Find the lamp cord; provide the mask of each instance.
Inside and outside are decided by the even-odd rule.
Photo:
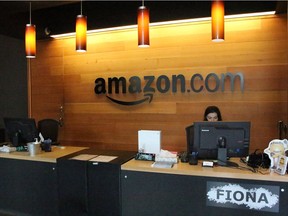
[[[30,26],[32,24],[31,19],[31,1],[30,3],[29,12],[30,10],[29,16]]]

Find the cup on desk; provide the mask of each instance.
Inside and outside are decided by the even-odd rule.
[[[27,142],[28,151],[30,155],[31,156],[35,156],[35,155],[40,153],[41,152],[41,148],[40,143],[36,142],[29,142],[28,144]]]

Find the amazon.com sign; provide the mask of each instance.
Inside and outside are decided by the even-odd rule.
[[[129,78],[121,77],[111,77],[106,80],[103,78],[97,78],[95,81],[95,86],[94,91],[96,95],[106,95],[107,98],[113,102],[119,104],[129,106],[135,105],[143,103],[147,101],[150,103],[152,101],[154,93],[157,92],[164,94],[169,92],[176,93],[199,93],[206,91],[213,93],[219,91],[223,92],[227,90],[233,92],[235,88],[235,83],[239,83],[239,87],[242,93],[244,90],[244,77],[242,73],[232,73],[229,72],[218,75],[212,72],[205,77],[198,73],[192,75],[188,82],[186,82],[186,77],[182,74],[177,75],[173,75],[169,77],[165,75],[161,75],[157,77],[153,76],[145,76],[141,77],[137,76],[133,76]],[[136,100],[131,101],[127,101],[121,100],[116,96],[120,94],[133,94],[142,97]],[[229,89],[225,89],[225,85],[227,82],[230,82]]]

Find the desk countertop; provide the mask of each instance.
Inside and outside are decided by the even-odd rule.
[[[82,147],[62,146],[53,146],[51,152],[46,152],[42,151],[42,152],[34,156],[30,156],[29,153],[30,152],[12,152],[8,153],[0,152],[0,158],[16,159],[25,160],[37,161],[41,162],[45,162],[56,163],[57,158],[58,158],[83,150],[88,148]]]
[[[153,162],[149,161],[143,161],[132,159],[121,166],[121,170],[133,171],[146,172],[150,172],[168,174],[188,175],[195,176],[213,177],[224,178],[244,179],[253,180],[271,181],[288,182],[288,174],[282,176],[275,173],[270,173],[269,170],[264,171],[265,174],[258,173],[254,173],[249,170],[227,167],[214,166],[213,168],[207,167],[202,167],[202,163],[203,162],[199,161],[198,165],[194,166],[187,163],[182,163],[180,162],[176,164],[171,168],[155,168],[151,167]],[[242,165],[239,161],[239,159],[234,158],[233,161],[238,162],[240,166],[246,167],[246,165]]]

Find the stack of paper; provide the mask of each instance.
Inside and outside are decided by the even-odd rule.
[[[178,163],[178,158],[177,153],[173,153],[166,150],[161,150],[160,153],[155,156],[155,161],[158,162],[168,162],[173,164]]]

